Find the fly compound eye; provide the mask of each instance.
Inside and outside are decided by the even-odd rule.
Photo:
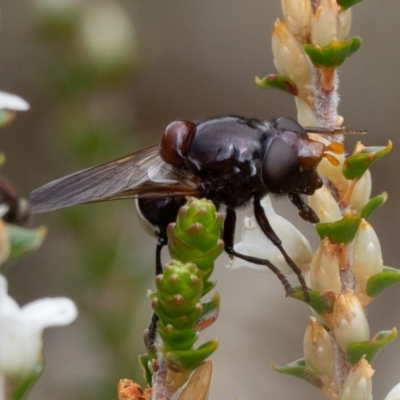
[[[280,138],[276,138],[271,143],[264,157],[262,168],[262,176],[263,182],[268,191],[272,193],[281,194],[289,193],[295,189],[300,179],[301,174],[300,161],[296,149],[284,140]]]
[[[275,122],[275,128],[281,131],[286,131],[293,132],[302,136],[307,136],[307,133],[301,125],[297,122],[292,119],[285,117],[280,117],[282,118],[278,118]]]
[[[175,121],[168,125],[161,139],[160,146],[160,156],[168,164],[178,167],[183,165],[186,152],[191,142],[196,127],[193,123],[186,121]]]

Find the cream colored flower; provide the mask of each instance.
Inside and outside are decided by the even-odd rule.
[[[372,383],[371,379],[374,371],[368,362],[363,358],[356,365],[352,367],[342,389],[340,400],[372,400]]]
[[[345,293],[339,294],[334,305],[333,314],[333,330],[337,343],[343,351],[346,351],[347,347],[354,342],[365,341],[369,340],[369,326],[362,306],[359,300],[353,292],[350,290]]]
[[[296,264],[304,271],[308,271],[312,258],[312,250],[310,245],[305,237],[295,226],[275,212],[272,206],[269,196],[266,196],[261,203],[268,219],[274,231],[282,241],[283,247]],[[293,273],[292,269],[288,266],[281,253],[265,235],[261,230],[256,221],[254,216],[245,218],[244,225],[242,232],[242,242],[235,245],[235,251],[247,255],[269,260],[285,274],[289,274]],[[230,268],[234,268],[246,266],[258,271],[270,273],[270,271],[267,267],[249,263],[236,257],[231,263]]]

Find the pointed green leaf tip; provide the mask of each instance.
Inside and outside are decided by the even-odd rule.
[[[165,356],[167,363],[167,367],[175,371],[180,370],[191,371],[198,367],[200,364],[214,353],[217,348],[219,343],[217,337],[215,339],[204,344],[196,349],[178,351],[174,351],[168,352]]]
[[[397,330],[398,329],[394,328],[390,331],[381,331],[370,341],[356,342],[351,344],[347,347],[346,352],[349,362],[353,365],[357,364],[364,355],[370,364],[380,351],[397,337]]]
[[[343,11],[348,9],[349,8],[350,8],[356,4],[362,1],[363,0],[337,0],[338,5],[340,6]]]
[[[309,291],[310,301],[306,301],[304,296],[304,292],[301,286],[297,286],[299,287],[295,287],[292,293],[290,293],[290,297],[305,302],[316,311],[319,315],[323,315],[328,314],[333,312],[333,306],[336,299],[336,294],[332,291],[325,291],[321,292],[313,290]]]
[[[389,139],[389,142],[387,146],[371,147],[365,147],[359,152],[348,157],[345,161],[343,167],[343,173],[346,179],[352,180],[361,178],[361,177],[370,166],[372,163],[381,158],[390,152],[392,148],[392,143]]]
[[[320,388],[322,384],[321,379],[317,376],[315,374],[312,369],[306,366],[305,359],[303,358],[282,366],[274,364],[276,363],[271,363],[272,368],[276,371],[280,373],[293,376],[304,380],[310,383],[315,387]]]
[[[281,90],[296,96],[298,95],[298,88],[296,84],[289,78],[285,76],[276,74],[271,74],[263,78],[256,77],[255,82],[260,88],[267,89],[272,88]]]
[[[348,243],[353,240],[356,234],[360,221],[360,217],[348,212],[343,217],[341,220],[329,223],[320,223],[316,225],[316,230],[321,239],[328,238],[331,243],[338,244],[344,244]]]
[[[143,374],[145,378],[147,385],[150,386],[152,385],[152,377],[154,372],[152,368],[151,367],[152,360],[153,358],[147,354],[144,354],[139,356],[139,363],[142,369]]]
[[[340,42],[336,40],[332,41],[329,45],[322,47],[310,44],[304,44],[304,49],[314,65],[318,68],[336,68],[340,66],[345,60],[353,54],[360,48],[361,44],[361,37],[355,37],[345,42]]]
[[[18,258],[26,253],[36,250],[42,243],[46,235],[47,231],[46,227],[40,227],[36,229],[28,229],[13,225],[9,224],[7,226],[8,235],[10,243],[10,254],[9,258],[10,260]]]
[[[377,209],[381,207],[387,200],[388,196],[386,192],[383,192],[382,194],[375,197],[369,200],[367,204],[362,208],[361,214],[361,218],[366,219],[368,219],[373,212]]]
[[[375,297],[381,293],[381,292],[395,284],[400,283],[400,270],[394,268],[383,266],[383,272],[377,274],[373,276],[369,279],[367,284],[366,291],[367,295],[371,297]]]

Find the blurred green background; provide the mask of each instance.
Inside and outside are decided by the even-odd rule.
[[[275,72],[270,49],[270,35],[274,20],[281,14],[279,1],[250,1],[150,0],[144,1],[80,0],[5,0],[1,5],[0,52],[1,90],[19,94],[32,104],[29,112],[19,114],[15,122],[1,132],[0,148],[8,156],[3,172],[24,196],[39,185],[68,173],[122,156],[157,142],[165,126],[176,118],[192,119],[221,114],[240,114],[268,119],[280,116],[295,117],[294,101],[284,93],[263,91],[254,85],[254,77]],[[75,300],[80,310],[79,319],[71,326],[45,332],[45,354],[47,365],[42,377],[29,396],[29,400],[115,399],[118,378],[130,378],[142,381],[136,357],[143,352],[142,335],[151,315],[145,291],[152,287],[155,241],[144,233],[138,223],[132,200],[78,207],[35,217],[31,226],[46,224],[50,232],[42,248],[6,271],[11,294],[22,304],[40,297],[65,295]],[[269,362],[287,363],[301,356],[303,335],[309,312],[305,306],[283,296],[283,290],[276,278],[246,270],[227,271],[224,267],[228,259],[223,256],[216,268],[217,289],[222,295],[222,309],[218,322],[203,335],[204,340],[218,335],[222,344],[215,356],[211,399],[290,398],[307,399],[317,395],[316,391],[305,383],[274,373]],[[352,34],[363,36],[363,46],[340,70],[341,113],[348,128],[366,128],[369,134],[361,139],[368,145],[385,145],[389,138],[395,143],[393,153],[372,167],[373,195],[389,191],[389,202],[370,219],[380,238],[386,266],[399,267],[400,214],[397,200],[400,196],[398,142],[400,131],[400,48],[399,1],[389,0],[383,2],[363,2],[354,8]],[[400,288],[394,287],[378,298],[369,308],[371,334],[400,325]],[[400,344],[395,342],[375,361],[374,396],[381,399],[399,380]],[[299,220],[294,209],[284,200],[276,204],[277,210],[298,225],[316,246],[316,235],[311,226]],[[350,138],[348,145],[349,152],[359,138]]]

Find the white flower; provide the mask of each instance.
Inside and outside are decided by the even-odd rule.
[[[303,344],[304,354],[306,365],[312,369],[315,374],[321,378],[323,377],[330,382],[333,382],[335,373],[335,366],[334,359],[335,355],[334,346],[331,338],[321,323],[318,322],[314,317],[310,317],[310,319],[306,329]]]
[[[315,45],[323,47],[330,44],[333,40],[337,38],[338,12],[338,5],[336,0],[318,0],[316,9],[314,13],[313,17],[311,21],[311,42]]]
[[[283,21],[277,19],[274,25],[272,37],[272,49],[274,57],[274,62],[279,73],[288,77],[297,85],[301,87],[305,86],[310,82],[311,78],[312,64],[301,44]]]
[[[371,299],[367,296],[366,291],[368,280],[373,276],[383,271],[383,263],[381,247],[379,240],[373,228],[366,220],[362,219],[354,241],[353,250],[354,257],[353,266],[354,273],[356,280],[356,293],[362,295],[363,305],[367,305]]]
[[[372,384],[371,379],[374,371],[368,362],[363,357],[357,364],[352,367],[345,381],[340,399],[341,400],[372,400]]]
[[[268,195],[261,202],[263,208],[271,226],[277,235],[282,241],[283,247],[295,263],[304,271],[308,270],[312,259],[312,250],[310,244],[302,233],[291,223],[282,217],[275,213]],[[269,240],[261,230],[256,221],[254,216],[245,218],[244,225],[242,232],[242,242],[235,245],[234,249],[239,253],[269,260],[285,274],[289,274],[293,273],[292,269],[288,266],[282,255],[275,245]],[[236,268],[244,266],[249,267],[255,270],[269,273],[270,271],[267,267],[254,264],[235,258],[231,263],[230,268]]]
[[[311,287],[315,290],[322,291],[327,290],[331,290],[336,293],[341,293],[341,286],[340,271],[337,246],[330,243],[328,239],[324,239],[320,245],[312,260],[310,272],[310,277]]]
[[[21,308],[18,305],[7,293],[7,282],[4,276],[0,275],[0,380],[7,379],[12,379],[24,377],[33,371],[40,360],[42,349],[42,333],[44,328],[69,324],[77,317],[77,310],[75,305],[70,299],[64,298],[48,298],[37,300],[28,304]]]
[[[364,310],[359,300],[352,290],[347,291],[347,292],[339,294],[334,305],[333,312],[333,332],[340,348],[344,351],[346,351],[349,345],[355,342],[365,341],[369,340],[369,327]]]
[[[29,105],[25,100],[20,97],[16,95],[0,91],[0,107],[1,111],[3,109],[15,111],[25,111],[29,109]]]
[[[285,17],[286,23],[291,31],[293,33],[299,37],[305,42],[308,36],[310,31],[311,9],[311,2],[308,0],[282,0],[281,3],[283,12]]]
[[[392,388],[392,389],[385,398],[384,400],[400,400],[400,383],[397,384],[397,385]]]

